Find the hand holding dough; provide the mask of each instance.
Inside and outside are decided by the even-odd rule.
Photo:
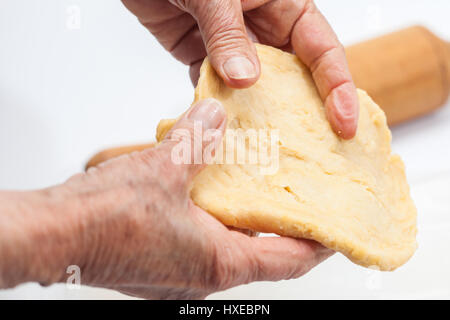
[[[257,50],[261,63],[261,77],[255,85],[247,89],[238,90],[227,87],[217,75],[209,62],[205,60],[196,92],[195,101],[211,97],[220,100],[226,109],[228,117],[228,129],[279,129],[279,170],[274,174],[264,175],[255,164],[215,164],[207,167],[194,180],[191,193],[192,201],[228,226],[294,237],[313,239],[332,249],[341,252],[354,262],[363,266],[376,266],[383,270],[393,270],[407,261],[416,250],[416,209],[410,197],[403,164],[399,157],[391,154],[391,135],[383,112],[364,91],[358,91],[361,107],[357,135],[351,140],[342,140],[334,134],[326,118],[324,107],[309,71],[295,56],[267,46],[257,45]],[[159,124],[157,137],[159,141],[171,127],[172,121],[164,121]]]
[[[359,106],[355,86],[347,64],[345,50],[329,24],[312,0],[307,0],[176,0],[121,0],[125,5],[138,19],[175,58],[188,66],[193,83],[197,83],[203,58],[207,56],[212,66],[229,88],[248,88],[258,80],[260,75],[260,63],[253,42],[259,42],[287,50],[293,50],[311,71],[325,105],[330,123],[339,136],[346,139],[352,138],[356,131]]]

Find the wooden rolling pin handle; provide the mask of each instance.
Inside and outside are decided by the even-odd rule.
[[[350,69],[357,87],[364,89],[385,112],[390,125],[398,124],[431,112],[443,105],[448,98],[450,91],[450,45],[436,36],[427,29],[421,26],[415,26],[347,47],[346,51]]]
[[[447,56],[448,66],[450,66],[450,42],[447,42]],[[450,80],[450,67],[448,67],[447,70],[447,79],[449,79]],[[449,82],[449,88],[450,86],[450,81]]]
[[[352,46],[346,49],[350,69],[357,87],[366,90],[385,112],[390,126],[428,113],[442,106],[448,98],[450,91],[450,43],[440,39],[424,27],[415,26]],[[93,157],[85,167],[88,168],[120,155],[143,150],[153,146],[154,144],[139,145],[116,148],[103,151]]]

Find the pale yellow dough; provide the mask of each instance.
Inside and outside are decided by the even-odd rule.
[[[398,156],[391,154],[391,135],[383,112],[364,91],[359,90],[360,114],[358,130],[355,138],[347,141],[338,138],[333,132],[326,118],[323,105],[309,71],[295,56],[267,46],[257,45],[257,51],[261,62],[262,74],[257,83],[249,89],[239,90],[228,88],[216,74],[209,62],[205,59],[194,101],[212,97],[220,100],[226,109],[228,117],[228,128],[258,129],[263,128],[279,129],[280,144],[279,169],[274,175],[264,175],[253,165],[210,165],[194,179],[191,195],[194,202],[226,225],[292,237],[313,239],[332,249],[340,252],[359,265],[387,270],[393,270],[405,263],[413,254],[416,248],[416,209],[411,199],[402,161]],[[165,120],[159,124],[157,138],[161,139],[174,122]]]

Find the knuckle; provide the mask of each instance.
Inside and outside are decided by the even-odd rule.
[[[179,143],[190,144],[195,138],[196,130],[194,130],[194,125],[195,124],[190,121],[184,121],[183,126],[182,128],[177,128],[171,131],[169,137],[168,135],[167,140],[172,142]]]
[[[304,0],[304,10],[311,13],[314,12],[316,12],[318,10],[314,2],[314,0]]]
[[[264,270],[262,267],[262,265],[257,257],[253,256],[249,261],[249,274],[248,278],[245,283],[256,281],[261,279],[265,279]]]
[[[216,250],[214,250],[214,254],[212,255],[211,268],[208,268],[207,276],[206,278],[208,290],[209,289],[213,291],[218,291],[223,289],[227,287],[227,279],[229,279],[228,274],[228,266],[224,262],[223,258],[218,255]]]
[[[228,250],[223,248],[222,245],[218,245],[213,249],[213,253],[211,261],[211,266],[208,270],[207,277],[207,286],[209,290],[216,291],[223,290],[232,287],[234,279],[236,273],[232,257],[230,253],[227,253]]]
[[[242,47],[249,45],[246,37],[239,26],[232,25],[227,27],[220,27],[207,39],[206,44],[207,51],[211,54],[219,52],[234,52],[237,50],[243,50]]]
[[[177,169],[176,167],[172,166],[172,160],[169,152],[168,152],[162,148],[156,148],[130,154],[129,157],[132,163],[135,163],[138,171],[138,175],[149,181],[159,181],[161,185],[166,187],[171,190],[176,190],[181,184],[183,176]]]
[[[319,51],[319,54],[310,61],[309,65],[312,73],[315,74],[317,70],[319,70],[321,66],[327,64],[328,66],[331,60],[329,58],[336,54],[345,54],[345,50],[343,46],[338,42],[334,43],[332,43],[324,48],[320,48],[316,51]]]
[[[205,45],[209,53],[217,49],[223,48],[226,49],[234,49],[238,48],[244,44],[248,43],[242,19],[240,17],[233,13],[234,9],[233,7],[232,1],[214,5],[212,2],[200,9],[209,11],[205,14],[200,14],[201,20],[199,23],[205,34]]]
[[[214,258],[211,270],[208,276],[208,287],[216,291],[227,289],[237,285],[249,283],[258,279],[261,272],[259,263],[252,253],[241,249],[238,245],[231,247],[227,244],[219,244],[215,250]]]
[[[204,130],[202,121],[192,121],[184,120],[180,128],[170,131],[163,144],[163,147],[167,149],[167,153],[169,156],[171,163],[176,166],[198,164],[198,161],[202,162],[203,156],[203,146],[204,148],[203,138]]]
[[[193,1],[189,0],[169,0],[170,3],[182,9],[184,9]]]
[[[289,43],[292,32],[296,23],[302,15],[305,9],[305,5],[304,1],[292,0],[276,0],[268,4],[271,5],[270,11],[270,15],[274,17],[268,21],[267,31],[271,36],[271,40],[277,46],[281,47],[286,45]]]
[[[127,155],[129,161],[145,167],[146,168],[153,168],[157,166],[159,161],[154,150],[148,150],[144,151],[140,151],[142,152],[137,151]]]

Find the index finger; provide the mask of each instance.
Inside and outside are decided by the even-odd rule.
[[[348,66],[344,48],[328,23],[324,17],[311,0],[306,0],[304,8],[292,31],[291,38],[291,43],[298,57],[309,67],[311,71],[319,92],[325,104],[328,119],[334,131],[341,137],[345,139],[350,139],[356,134],[359,110],[359,103],[355,87]]]

